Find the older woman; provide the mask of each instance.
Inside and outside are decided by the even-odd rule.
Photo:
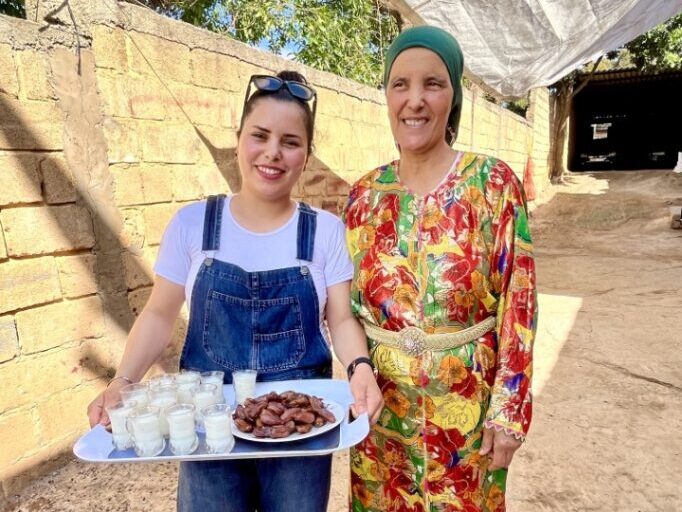
[[[448,33],[433,27],[423,26],[403,31],[388,50],[384,79],[390,123],[401,159],[373,170],[353,186],[344,216],[355,273],[352,295],[354,313],[362,320],[386,405],[367,439],[351,453],[352,511],[504,511],[506,469],[527,433],[531,417],[530,383],[533,339],[536,326],[535,274],[523,189],[509,166],[495,157],[453,150],[461,111],[463,58],[457,42]]]

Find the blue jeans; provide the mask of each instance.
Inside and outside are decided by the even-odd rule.
[[[327,508],[331,478],[332,455],[321,456],[191,462],[181,462],[177,501],[177,512],[325,512]],[[222,483],[216,487],[215,482]]]

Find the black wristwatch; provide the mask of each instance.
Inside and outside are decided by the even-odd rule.
[[[349,381],[355,372],[356,368],[359,364],[368,364],[371,368],[374,375],[376,377],[378,373],[375,367],[370,358],[366,357],[359,357],[355,359],[348,365],[347,370],[348,379]]]

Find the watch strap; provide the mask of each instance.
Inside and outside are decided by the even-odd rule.
[[[368,364],[376,376],[376,369],[373,363],[370,358],[362,356],[355,359],[348,365],[347,370],[348,379],[349,381],[355,372],[356,368],[359,364]]]

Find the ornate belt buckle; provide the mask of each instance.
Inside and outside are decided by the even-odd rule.
[[[418,356],[426,349],[425,342],[426,333],[419,328],[414,326],[413,326],[402,329],[399,333],[398,341],[405,352],[413,356]]]

